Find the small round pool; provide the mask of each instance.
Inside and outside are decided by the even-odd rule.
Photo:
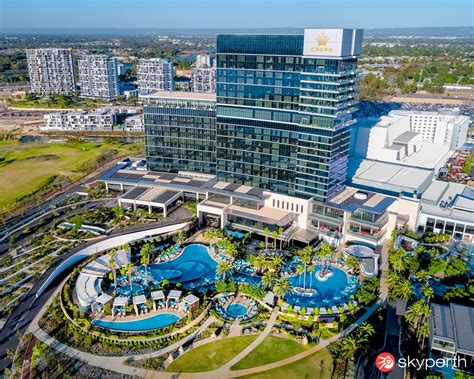
[[[241,304],[236,303],[232,303],[231,305],[230,303],[226,309],[226,310],[229,315],[234,318],[240,317],[246,314],[247,310],[247,308]]]
[[[170,313],[161,313],[145,319],[130,321],[109,321],[98,319],[93,320],[93,324],[100,327],[108,329],[117,331],[132,332],[141,332],[153,330],[165,327],[169,325],[173,324],[178,321],[180,317],[174,314]]]

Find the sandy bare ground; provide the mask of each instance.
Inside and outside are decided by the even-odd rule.
[[[40,118],[0,118],[0,134],[14,134],[12,135],[39,134],[40,132],[39,127],[43,125],[44,122],[42,117]]]

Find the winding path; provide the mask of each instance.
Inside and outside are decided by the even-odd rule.
[[[287,358],[264,365],[242,370],[232,371],[231,367],[243,359],[260,344],[270,333],[278,315],[278,307],[274,309],[264,331],[246,348],[218,369],[212,371],[197,373],[176,373],[150,370],[128,366],[123,362],[127,359],[138,360],[153,357],[161,356],[177,349],[216,321],[212,316],[196,331],[182,340],[155,352],[131,356],[111,357],[99,356],[77,350],[61,343],[44,332],[38,325],[38,321],[46,308],[52,300],[53,295],[31,323],[29,329],[37,338],[51,347],[73,358],[81,360],[91,365],[123,374],[139,376],[147,378],[188,378],[192,379],[203,378],[214,378],[219,379],[249,375],[284,366],[298,361],[311,355],[350,333],[369,318],[379,307],[385,304],[388,293],[386,282],[388,271],[388,246],[384,244],[381,250],[381,269],[380,292],[379,297],[375,303],[358,319],[347,328],[329,339],[320,341],[316,346]]]

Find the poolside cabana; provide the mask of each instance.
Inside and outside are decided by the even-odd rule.
[[[331,307],[331,309],[334,315],[335,314],[339,314],[339,310],[337,306],[335,306],[335,305]]]
[[[295,306],[293,309],[295,313],[300,313],[301,309],[301,307],[299,306]]]
[[[308,310],[307,311],[306,314],[309,315],[314,315],[314,309],[310,307],[306,309]]]
[[[125,308],[128,304],[128,297],[124,296],[119,296],[121,297],[116,297],[113,302],[112,311],[112,317],[116,316],[115,315],[115,311],[118,307],[120,310],[119,314],[120,313],[125,312]]]
[[[157,308],[157,302],[162,303],[163,303],[164,306],[165,298],[165,296],[163,291],[161,290],[157,291],[152,291],[150,295],[153,302],[153,308],[156,312]]]
[[[262,300],[267,304],[273,307],[275,304],[275,295],[270,291],[269,290]]]
[[[168,308],[173,307],[177,307],[180,297],[181,299],[182,291],[176,290],[172,290],[168,293],[166,303]]]
[[[145,302],[147,301],[145,295],[142,294],[142,295],[133,296],[133,299],[132,299],[135,312],[137,316],[138,316],[140,312],[139,311],[140,306],[144,307],[142,306],[147,303]]]
[[[199,298],[196,296],[192,294],[188,294],[187,296],[183,298],[183,302],[182,307],[184,310],[189,310],[191,311],[199,307]]]
[[[97,307],[100,311],[102,309],[103,305],[107,304],[112,298],[113,297],[107,294],[103,293],[98,297],[96,298],[94,303],[91,304],[91,307],[94,312],[94,305],[97,305]]]
[[[285,302],[285,303],[282,304],[281,309],[283,311],[287,311],[289,307],[289,304]]]
[[[321,307],[319,313],[321,315],[327,315],[327,309],[325,307]]]

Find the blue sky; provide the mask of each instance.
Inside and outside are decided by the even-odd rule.
[[[0,0],[0,28],[185,28],[306,27],[360,27],[365,28],[447,26],[472,26],[474,17],[473,0]]]

